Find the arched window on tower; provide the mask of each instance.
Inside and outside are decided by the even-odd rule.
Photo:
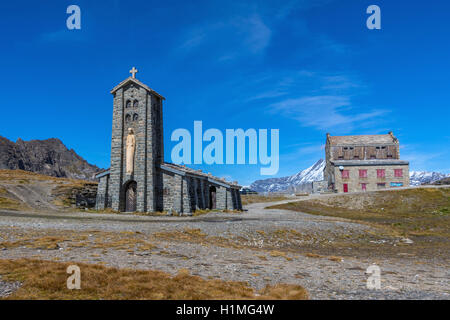
[[[137,121],[138,119],[138,114],[135,113],[133,116],[133,121]]]
[[[131,115],[129,114],[127,114],[125,118],[126,123],[127,122],[130,122],[131,120]]]
[[[131,102],[132,101],[128,100],[126,102],[126,108],[130,108],[131,106]]]
[[[139,104],[138,101],[139,100],[134,100],[133,105],[134,108],[137,108]]]

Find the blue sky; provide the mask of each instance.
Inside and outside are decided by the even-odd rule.
[[[358,0],[336,1],[329,0],[265,1],[78,1],[2,1],[0,7],[2,111],[0,121],[0,134],[14,141],[19,137],[25,140],[57,137],[87,160],[101,167],[109,167],[112,109],[111,88],[130,75],[128,71],[133,65],[139,69],[138,78],[167,98],[164,105],[165,151],[167,162],[175,142],[170,141],[170,134],[179,127],[193,131],[193,120],[202,120],[204,128],[276,129],[280,129],[280,169],[277,176],[294,174],[324,156],[323,147],[326,131],[333,135],[386,133],[391,130],[400,140],[402,158],[410,161],[411,170],[434,170],[450,173],[449,103],[450,99],[450,25],[448,21],[449,1],[368,1]],[[260,177],[260,165],[204,165],[197,167],[247,185]],[[81,9],[81,30],[67,30],[66,25],[66,7],[76,3]],[[381,30],[368,30],[366,8],[374,3],[381,8]]]

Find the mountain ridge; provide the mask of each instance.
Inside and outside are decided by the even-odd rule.
[[[19,169],[55,177],[61,177],[86,180],[93,180],[95,173],[102,169],[94,165],[90,164],[72,149],[68,149],[59,138],[53,138],[42,140],[34,140],[24,141],[19,137],[15,143],[4,137],[0,136],[0,169],[8,169],[12,170]]]
[[[292,191],[296,192],[301,191],[311,191],[312,187],[310,182],[323,180],[323,170],[325,166],[325,162],[322,158],[316,162],[316,163],[309,167],[293,175],[279,178],[271,178],[267,179],[257,180],[250,185],[250,189],[259,192],[275,192]]]

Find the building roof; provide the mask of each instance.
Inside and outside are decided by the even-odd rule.
[[[343,160],[331,161],[331,163],[335,166],[370,166],[389,165],[408,165],[409,163],[408,161],[391,159],[385,160],[387,159],[374,159],[372,160]]]
[[[109,175],[110,173],[110,169],[108,168],[109,169],[104,169],[98,172],[94,175],[94,178],[100,178],[106,175]]]
[[[111,90],[111,94],[114,94],[117,90],[131,82],[132,82],[142,87],[148,91],[154,94],[164,100],[165,100],[165,97],[164,97],[137,79],[132,77],[128,77],[128,78],[121,82]]]
[[[230,182],[223,178],[216,177],[214,176],[210,173],[206,173],[201,170],[196,170],[188,167],[184,165],[180,165],[171,163],[163,163],[161,166],[162,169],[164,169],[177,173],[181,173],[188,174],[192,176],[196,176],[198,177],[205,178],[209,181],[215,183],[224,185],[232,187],[236,187],[240,188],[241,187],[238,183],[237,181]]]
[[[211,182],[227,187],[231,187],[240,188],[240,186],[237,181],[230,182],[223,178],[215,177],[210,173],[206,173],[201,170],[197,170],[187,167],[183,165],[179,165],[171,163],[163,163],[161,166],[162,169],[178,174],[183,175],[188,174],[191,176],[196,176],[201,178],[206,179]],[[100,178],[110,174],[110,169],[106,169],[99,172],[95,174],[95,178]]]
[[[359,135],[337,136],[332,136],[327,133],[327,141],[332,145],[356,145],[379,144],[388,144],[397,143],[397,139],[391,131],[387,134],[371,135]]]

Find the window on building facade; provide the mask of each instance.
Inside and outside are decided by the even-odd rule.
[[[362,191],[366,191],[367,189],[367,184],[366,183],[362,183],[361,185]]]
[[[397,177],[403,177],[403,169],[394,169],[394,176]]]
[[[130,108],[131,106],[131,102],[132,101],[128,100],[126,102],[126,108]]]
[[[382,189],[386,187],[386,184],[384,183],[377,183],[377,187],[378,189]]]
[[[377,178],[385,178],[385,169],[377,169]]]
[[[133,105],[134,108],[137,108],[139,103],[138,104],[138,100],[134,100]]]
[[[367,178],[367,170],[363,169],[365,170],[359,170],[359,177],[362,178]]]
[[[341,173],[343,179],[349,178],[349,170],[342,170]]]

